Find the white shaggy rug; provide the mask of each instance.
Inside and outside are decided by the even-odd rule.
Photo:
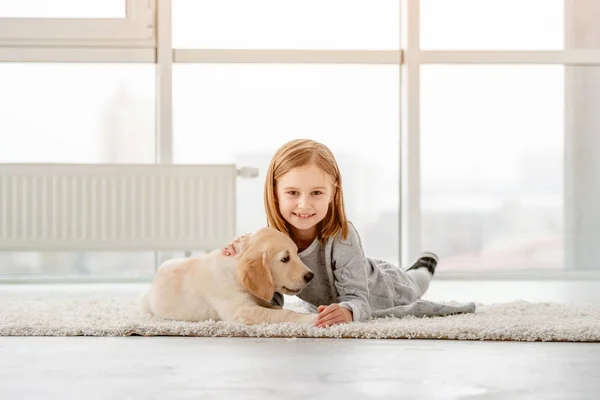
[[[476,313],[442,317],[420,318],[412,317],[379,319],[364,323],[353,323],[324,328],[305,327],[292,324],[275,324],[256,326],[245,326],[241,324],[211,321],[196,323],[160,320],[139,313],[136,302],[131,298],[24,299],[0,299],[0,336],[129,336],[133,335],[154,336],[164,335],[173,336],[267,337],[314,338],[420,339],[487,340],[512,341],[555,341],[600,342],[600,305],[581,305],[550,303],[534,303],[522,301],[489,305],[479,304]],[[286,308],[297,308],[299,304],[290,304]]]

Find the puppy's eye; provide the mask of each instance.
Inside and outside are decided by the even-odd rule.
[[[291,256],[287,255],[281,259],[281,262],[285,263],[289,262],[290,258],[290,257]]]

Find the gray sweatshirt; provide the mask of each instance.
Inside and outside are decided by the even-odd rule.
[[[446,305],[420,300],[421,294],[419,287],[404,269],[384,261],[365,256],[360,237],[353,224],[349,223],[348,237],[344,240],[340,234],[322,243],[316,238],[309,247],[298,253],[301,259],[315,275],[312,282],[296,296],[308,303],[310,311],[316,312],[318,305],[329,305],[335,302],[352,311],[354,321],[365,321],[375,317],[395,316],[400,317],[407,315],[423,316],[428,315],[444,315],[462,312],[475,312],[475,305],[471,303],[456,306]],[[283,306],[283,296],[276,292],[274,303]]]

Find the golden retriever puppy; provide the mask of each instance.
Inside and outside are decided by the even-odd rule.
[[[143,311],[161,318],[176,320],[198,321],[209,320],[239,321],[249,325],[266,323],[287,322],[312,325],[316,320],[317,314],[305,314],[283,309],[270,304],[275,292],[291,295],[297,294],[310,282],[314,275],[297,255],[297,246],[288,236],[272,228],[263,228],[252,234],[241,238],[236,256],[224,256],[220,248],[197,258],[172,259],[165,262],[160,266],[149,289],[141,298],[141,306]]]

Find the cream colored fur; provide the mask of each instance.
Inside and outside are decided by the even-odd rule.
[[[269,304],[275,292],[292,295],[303,289],[312,278],[312,274],[297,255],[297,247],[289,237],[274,229],[264,228],[241,239],[236,256],[225,256],[220,249],[199,257],[183,259],[172,259],[165,262],[160,266],[149,289],[140,299],[142,311],[164,319],[194,321],[212,320],[239,321],[249,325],[267,323],[286,322],[313,325],[316,319],[317,314],[305,314],[279,308]]]

